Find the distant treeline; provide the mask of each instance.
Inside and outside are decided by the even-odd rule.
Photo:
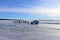
[[[0,19],[1,20],[18,20],[16,19]]]
[[[1,20],[11,20],[9,19],[0,19]]]

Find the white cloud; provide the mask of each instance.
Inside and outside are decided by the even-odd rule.
[[[31,12],[41,14],[47,14],[49,16],[60,16],[60,6],[59,6],[55,8],[38,8],[40,7],[36,8],[33,8]]]
[[[59,7],[53,8],[42,8],[38,7],[26,8],[0,8],[0,12],[13,12],[20,13],[24,13],[37,14],[41,14],[39,15],[43,14],[41,15],[46,14],[49,16],[60,16],[60,5]]]

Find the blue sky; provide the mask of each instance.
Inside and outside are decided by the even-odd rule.
[[[0,0],[0,18],[12,18],[19,19],[17,18],[22,19],[28,19],[28,20],[32,19],[36,19],[45,20],[50,20],[48,19],[53,20],[53,19],[57,20],[55,19],[60,20],[60,0]]]

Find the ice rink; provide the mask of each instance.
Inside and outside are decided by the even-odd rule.
[[[52,24],[44,24],[34,25],[20,24],[16,24],[15,22],[15,24],[11,21],[0,21],[0,40],[60,40],[60,25]]]

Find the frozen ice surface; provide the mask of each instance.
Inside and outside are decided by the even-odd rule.
[[[20,24],[13,24],[13,22],[11,21],[0,21],[0,40],[60,40],[60,25],[58,25],[52,24],[54,25],[50,24],[46,24],[34,25]]]

